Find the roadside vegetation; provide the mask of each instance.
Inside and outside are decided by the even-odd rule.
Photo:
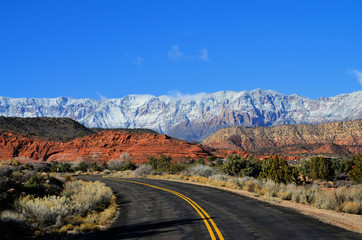
[[[285,200],[340,212],[362,214],[362,154],[345,160],[315,157],[290,164],[291,163],[277,156],[262,160],[252,156],[245,158],[232,154],[223,159],[212,156],[205,159],[194,160],[189,157],[180,162],[175,162],[168,156],[151,157],[143,164],[135,164],[132,160],[132,156],[126,153],[122,153],[119,158],[106,162],[88,161],[78,161],[74,163],[60,162],[52,162],[48,164],[27,163],[23,164],[16,161],[2,161],[0,167],[0,235],[10,239],[9,234],[16,234],[32,236],[51,236],[95,230],[100,228],[115,216],[117,207],[115,198],[110,188],[99,182],[87,182],[73,179],[72,175],[87,174],[102,174],[108,177],[144,177],[187,181],[219,187],[242,190],[252,193],[256,197],[271,201],[279,202]]]
[[[162,155],[158,158],[150,157],[146,163],[141,165],[135,170],[129,169],[122,171],[113,172],[107,176],[120,177],[145,177],[186,181],[194,182],[213,186],[244,190],[252,193],[257,197],[261,197],[267,200],[279,202],[277,201],[287,200],[320,208],[355,214],[362,214],[362,175],[361,171],[362,167],[362,154],[346,160],[331,159],[322,157],[315,157],[303,160],[298,163],[293,165],[276,155],[266,160],[259,160],[251,156],[246,159],[233,154],[224,159],[219,159],[212,157],[205,160],[200,159],[196,161],[188,159],[180,163],[173,162],[171,157]]]
[[[106,224],[115,216],[117,207],[115,197],[110,188],[99,182],[87,182],[80,180],[73,179],[68,175],[60,175],[50,171],[62,172],[71,171],[67,163],[55,163],[50,166],[43,164],[36,164],[32,163],[22,164],[16,161],[3,161],[0,167],[0,233],[5,239],[22,238],[26,236],[30,237],[35,236],[46,236],[50,234],[54,237],[58,235],[60,236],[71,231],[74,233],[88,231],[97,229]]]

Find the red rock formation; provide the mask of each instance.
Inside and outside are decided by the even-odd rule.
[[[356,121],[335,122],[319,125],[286,125],[274,127],[235,127],[222,129],[213,134],[203,141],[203,145],[218,149],[226,149],[243,151],[270,155],[277,154],[281,155],[302,154],[324,154],[345,155],[358,154],[362,152],[362,120],[354,120]]]
[[[0,160],[10,159],[14,158],[19,159],[31,159],[43,161],[75,161],[79,160],[100,161],[106,161],[119,157],[121,153],[126,152],[130,154],[135,162],[145,162],[149,156],[159,157],[162,154],[171,156],[173,160],[178,161],[184,159],[187,155],[193,159],[204,158],[211,155],[198,145],[169,137],[165,135],[147,133],[141,134],[129,133],[122,131],[104,131],[97,134],[76,139],[67,143],[52,141],[48,141],[35,138],[26,137],[19,134],[4,132],[0,132]]]

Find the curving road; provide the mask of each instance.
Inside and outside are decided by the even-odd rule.
[[[86,180],[99,180],[111,187],[117,196],[120,207],[120,214],[109,230],[77,236],[77,239],[168,239],[174,240],[179,239],[292,239],[329,239],[362,239],[362,235],[338,227],[323,223],[313,218],[301,214],[293,210],[273,205],[226,191],[213,188],[183,183],[148,179],[104,179],[94,176],[81,176]]]

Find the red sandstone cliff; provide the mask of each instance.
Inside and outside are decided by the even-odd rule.
[[[209,155],[205,150],[196,144],[191,143],[169,137],[165,135],[146,133],[140,134],[123,131],[108,130],[89,136],[78,138],[68,142],[47,141],[39,138],[29,137],[19,134],[7,132],[0,132],[0,160],[10,159],[14,158],[21,159],[31,159],[43,161],[75,161],[80,160],[103,161],[107,161],[111,159],[118,158],[122,152],[126,152],[132,155],[133,161],[140,162],[146,161],[149,156],[157,157],[162,154],[171,156],[173,160],[181,160],[188,156],[194,159],[203,158]]]

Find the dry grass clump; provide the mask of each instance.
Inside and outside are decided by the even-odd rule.
[[[88,230],[92,230],[97,228],[115,215],[117,206],[112,190],[103,183],[98,181],[94,182],[87,182],[80,180],[66,182],[64,189],[60,196],[50,195],[52,196],[36,197],[28,195],[19,199],[16,203],[15,207],[16,211],[4,211],[1,215],[1,220],[10,221],[15,221],[15,218],[22,222],[27,224],[30,228],[34,229],[36,234],[41,234],[47,232],[56,232],[63,233],[71,229],[79,231]]]
[[[347,213],[358,214],[360,211],[360,207],[357,203],[352,201],[347,201],[349,202],[346,202],[341,205],[342,211]]]
[[[249,179],[251,180],[247,180],[244,185],[243,188],[245,190],[251,192],[257,192],[258,190],[258,181],[255,179]]]
[[[189,175],[194,176],[210,177],[210,176],[214,175],[215,171],[214,169],[207,165],[203,165],[199,164],[194,166],[193,166],[189,168],[186,170]]]
[[[152,175],[156,172],[155,171],[152,167],[153,166],[146,164],[142,164],[144,165],[141,165],[134,171],[132,175],[135,177],[140,177],[144,176],[143,177],[148,175]]]
[[[84,213],[88,211],[97,207],[105,208],[104,206],[108,205],[113,194],[112,190],[103,183],[97,181],[93,182],[75,181],[65,183],[64,193],[66,196],[70,194],[70,198],[73,204],[73,208],[77,210],[78,213]]]
[[[70,231],[70,229],[83,232],[84,231],[88,231],[101,228],[101,226],[106,225],[115,215],[117,210],[116,197],[112,196],[109,206],[106,209],[102,211],[97,211],[95,210],[91,211],[86,215],[78,215],[72,219],[71,224],[68,224],[66,228]]]
[[[66,197],[62,196],[48,196],[41,198],[34,198],[29,195],[18,200],[16,208],[19,212],[29,221],[32,227],[41,227],[52,226],[59,227],[64,223],[67,216],[71,215],[74,210],[70,199]]]
[[[131,155],[128,153],[122,153],[118,159],[112,159],[108,161],[108,168],[112,170],[121,170],[124,165],[131,161]]]
[[[211,176],[211,183],[209,183],[213,186],[220,187],[225,187],[228,180],[228,179],[232,178],[230,176],[221,174],[218,174]]]
[[[269,197],[277,197],[280,189],[282,185],[280,184],[275,183],[274,181],[268,180],[267,180],[264,185],[264,188],[262,189],[265,189],[264,195],[268,196]]]
[[[335,191],[331,190],[327,190],[329,191],[318,191],[316,194],[316,200],[313,205],[319,208],[325,209],[338,210],[339,203],[338,203]]]

